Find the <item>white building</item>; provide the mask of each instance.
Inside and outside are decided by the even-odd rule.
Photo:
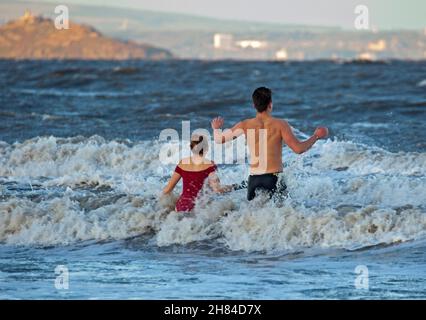
[[[387,45],[385,40],[381,39],[376,42],[369,42],[368,45],[368,49],[372,51],[378,51],[376,52],[384,51],[386,49]]]
[[[233,45],[233,36],[230,34],[224,34],[216,33],[218,34],[214,34],[213,40],[213,44],[215,49],[230,50],[232,49]]]
[[[367,61],[372,61],[376,60],[376,55],[372,53],[368,52],[363,52],[358,55],[358,59],[360,60]]]
[[[237,42],[236,41],[236,45],[244,49],[248,48],[257,49],[263,48],[267,46],[267,43],[263,41],[255,40],[242,40]]]
[[[287,60],[288,58],[288,54],[286,49],[281,49],[275,53],[275,56],[277,60]]]

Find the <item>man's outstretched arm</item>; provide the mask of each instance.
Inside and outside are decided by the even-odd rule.
[[[221,129],[224,123],[224,119],[221,117],[215,117],[211,122],[211,126],[213,130],[214,136],[214,142],[220,144],[225,143],[236,138],[244,133],[243,122],[240,122],[235,125],[230,129],[227,129],[222,131]]]
[[[301,141],[297,139],[292,130],[289,124],[285,121],[283,121],[282,126],[282,139],[295,153],[300,154],[305,152],[311,148],[319,139],[326,138],[328,135],[328,129],[324,127],[318,127],[315,131],[313,135],[305,141]]]

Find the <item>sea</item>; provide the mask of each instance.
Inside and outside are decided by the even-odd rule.
[[[426,61],[331,61],[283,62],[175,60],[163,61],[25,61],[1,60],[0,65],[0,299],[426,299]],[[174,213],[174,203],[181,189],[179,184],[172,197],[160,196],[177,163],[162,161],[160,151],[176,142],[160,138],[164,129],[173,129],[183,138],[182,123],[190,123],[191,129],[210,129],[210,119],[223,115],[226,128],[255,114],[251,99],[251,92],[258,86],[269,86],[273,92],[273,115],[287,120],[301,139],[308,137],[319,126],[328,126],[330,138],[317,142],[307,153],[298,155],[283,147],[284,179],[290,195],[279,203],[261,195],[249,203],[244,189],[221,195],[203,192],[192,214]],[[218,162],[218,174],[223,184],[238,183],[247,178],[248,168],[244,160]],[[233,148],[232,142],[223,148]]]

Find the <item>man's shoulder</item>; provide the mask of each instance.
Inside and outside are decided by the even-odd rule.
[[[240,129],[244,130],[245,133],[246,129],[249,129],[253,127],[253,118],[249,118],[247,119],[242,120],[235,126],[238,127]]]
[[[273,117],[272,116],[271,121],[274,125],[280,126],[284,126],[288,125],[287,121],[285,119]]]
[[[236,124],[235,124],[234,128],[245,129],[250,127],[252,122],[255,118],[250,118],[242,120],[241,121]]]
[[[254,116],[254,118],[248,118],[241,121],[240,124],[243,126],[251,126],[249,125],[253,124],[257,122],[257,120]]]
[[[255,116],[254,118],[250,118],[243,120],[239,123],[239,126],[246,129],[259,127],[260,124],[258,119]],[[271,117],[269,121],[269,126],[271,125],[274,127],[286,127],[288,126],[288,122],[284,119],[277,118],[273,117]]]

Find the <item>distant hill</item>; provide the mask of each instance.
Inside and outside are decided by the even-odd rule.
[[[68,4],[70,11],[70,19],[79,22],[87,23],[106,33],[111,34],[119,33],[124,30],[136,30],[145,32],[156,31],[177,31],[222,32],[242,33],[253,32],[285,32],[298,31],[323,32],[340,30],[339,28],[271,23],[267,23],[244,21],[236,21],[203,17],[191,15],[149,11],[143,10],[83,5]],[[45,16],[54,17],[54,7],[58,4],[52,3],[37,3],[28,1],[4,0],[0,4],[0,19],[7,20],[21,14],[24,10],[28,9],[38,14],[42,14]]]
[[[39,16],[34,16],[28,13],[22,17],[11,21],[0,27],[0,58],[25,59],[109,59],[113,60],[120,59],[164,59],[171,58],[172,54],[166,50],[153,47],[149,45],[117,40],[103,36],[100,32],[90,26],[77,24],[70,22],[69,29],[65,29],[59,30],[55,28],[53,20]]]
[[[92,37],[106,39],[102,35],[95,37],[98,29],[103,35],[128,42],[126,48],[132,47],[133,54],[138,43],[148,55],[141,55],[148,58],[169,57],[169,52],[145,46],[146,43],[172,51],[174,55],[182,59],[207,59],[270,60],[356,59],[361,58],[374,60],[393,59],[426,59],[426,30],[388,30],[384,31],[370,30],[345,30],[340,28],[285,24],[225,20],[188,15],[111,7],[69,4],[69,17],[75,23],[93,26],[95,31],[87,30],[85,40],[87,48],[94,50],[95,46],[92,42]],[[57,3],[8,0],[0,0],[0,25],[14,19],[27,9],[35,13],[52,19],[56,17],[54,10]],[[103,42],[106,46],[104,51],[124,59],[128,57],[125,50],[111,48]],[[70,45],[64,50],[71,54],[75,49]],[[98,57],[103,53],[98,50],[89,54]],[[41,45],[37,54],[41,55],[46,54]],[[7,54],[3,46],[0,50],[3,56]],[[262,44],[256,48],[249,44]],[[22,49],[26,48],[30,44],[25,44]]]

